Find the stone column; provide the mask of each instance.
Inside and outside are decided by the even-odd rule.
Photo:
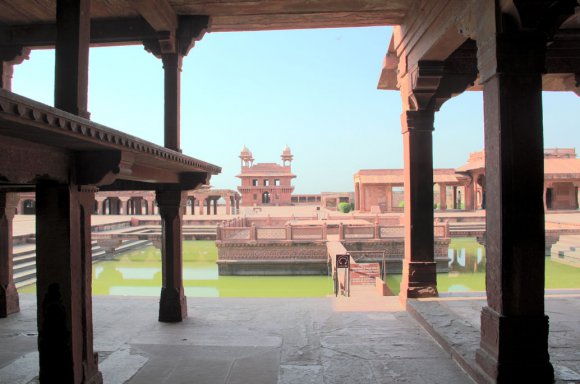
[[[440,199],[439,206],[440,211],[445,211],[447,208],[446,189],[447,187],[445,183],[439,183],[439,195]]]
[[[465,210],[467,211],[471,211],[475,210],[475,196],[474,191],[476,182],[472,174],[472,179],[470,183],[469,184],[465,186],[465,191],[464,195],[465,203]]]
[[[128,215],[130,214],[128,205],[129,197],[120,196],[118,197],[119,201],[119,215]]]
[[[209,197],[205,199],[207,203],[206,206],[206,213],[208,216],[211,215],[211,200]]]
[[[0,318],[4,318],[13,313],[19,312],[19,296],[13,280],[13,220],[19,199],[18,194],[0,191]]]
[[[393,204],[392,199],[392,186],[390,183],[388,186],[387,184],[386,195],[386,210],[387,212],[391,212],[393,210],[392,207]]]
[[[409,298],[437,296],[436,275],[436,264],[434,260],[433,168],[432,153],[432,135],[434,119],[434,112],[427,110],[407,111],[402,114],[402,130],[404,146],[405,233],[405,251],[400,296],[402,300]]]
[[[214,207],[214,215],[217,215],[217,207],[218,199],[214,199],[213,201]]]
[[[542,75],[546,42],[544,34],[515,32],[494,34],[485,37],[479,46],[478,57],[484,99],[486,184],[486,278],[487,306],[481,310],[481,343],[476,355],[477,363],[493,382],[534,382],[551,383],[554,378],[548,352],[548,320],[544,308],[545,239],[544,212],[542,201],[544,175],[542,105]]]
[[[55,107],[85,118],[90,118],[87,109],[87,102],[90,32],[90,0],[58,0],[56,9],[57,29],[55,48]]]
[[[453,186],[453,209],[458,209],[457,196],[457,186]]]
[[[203,215],[204,214],[203,209],[203,207],[204,199],[200,197],[198,200],[199,210],[199,215]]]
[[[360,212],[360,188],[359,183],[355,183],[355,210],[359,210]]]
[[[231,213],[231,206],[232,196],[227,196],[225,197],[226,207],[226,215],[230,215]]]
[[[74,185],[64,185],[51,182],[42,182],[37,185],[36,243],[38,342],[40,369],[39,376],[41,383],[102,383],[102,377],[97,366],[98,356],[93,351],[92,303],[91,214],[95,190],[87,189]]]
[[[162,55],[162,59],[164,71],[164,92],[165,96],[164,113],[164,128],[165,126],[164,143],[165,147],[176,151],[180,151],[180,82],[182,62],[183,56],[179,53],[168,53]]]
[[[239,214],[240,210],[240,200],[237,196],[235,200],[236,214]]]
[[[543,204],[544,210],[546,213],[548,209],[547,204],[547,189],[548,189],[547,185],[544,185],[543,192]]]
[[[106,197],[102,196],[97,196],[96,195],[95,200],[97,203],[97,213],[98,215],[102,215],[105,214],[103,207],[103,202],[105,201]]]
[[[179,322],[187,317],[187,309],[186,298],[184,294],[182,271],[183,273],[182,258],[182,217],[184,213],[187,195],[187,192],[167,190],[168,191],[157,191],[156,195],[162,223],[162,286],[159,313],[159,321],[164,322]]]

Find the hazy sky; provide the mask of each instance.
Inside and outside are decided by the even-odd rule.
[[[402,168],[402,141],[400,125],[401,102],[399,92],[376,90],[383,59],[391,34],[391,28],[365,28],[206,34],[184,60],[182,78],[181,144],[184,154],[222,166],[223,173],[213,177],[211,182],[215,187],[235,189],[239,180],[234,176],[240,172],[239,152],[245,144],[253,153],[256,162],[280,162],[281,151],[287,143],[294,153],[295,193],[317,193],[323,191],[353,191],[353,173],[362,168]],[[161,62],[140,46],[92,48],[90,57],[89,110],[94,121],[163,145],[163,72]],[[466,161],[470,152],[483,149],[482,93],[470,92],[448,101],[436,116],[434,138],[434,167],[458,167]],[[545,147],[580,147],[580,100],[572,93],[544,93]],[[13,91],[53,106],[54,50],[39,50],[32,53],[29,60],[15,68]]]

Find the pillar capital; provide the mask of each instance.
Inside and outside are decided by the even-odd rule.
[[[404,134],[411,132],[426,132],[431,133],[434,129],[434,110],[409,110],[403,112],[401,116],[401,120],[402,132]]]
[[[177,28],[171,31],[157,31],[158,36],[157,39],[149,39],[142,41],[146,50],[154,55],[158,58],[162,58],[164,54],[178,54],[183,57],[187,55],[196,42],[202,39],[205,34],[210,27],[210,17],[201,15],[191,16],[182,15],[177,17]]]

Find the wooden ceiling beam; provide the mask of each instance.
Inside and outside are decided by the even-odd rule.
[[[108,20],[104,19],[91,21],[91,45],[128,44],[139,44],[146,39],[153,39],[158,37],[158,33],[142,18],[128,18],[126,19],[115,19]],[[48,23],[42,24],[7,26],[0,26],[0,50],[2,46],[21,46],[37,48],[44,47],[53,47],[56,39],[56,24]]]

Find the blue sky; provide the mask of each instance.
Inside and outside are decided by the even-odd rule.
[[[223,173],[212,178],[212,186],[235,189],[238,184],[239,153],[244,144],[252,151],[257,162],[279,162],[282,150],[287,143],[294,153],[295,193],[317,193],[323,191],[353,191],[353,173],[360,169],[402,167],[402,138],[400,132],[401,100],[398,92],[377,90],[376,86],[391,33],[390,27],[372,28],[334,29],[206,34],[184,60],[182,78],[181,145],[184,153],[223,167]],[[90,56],[89,110],[94,121],[163,145],[163,73],[161,61],[145,51],[142,46],[92,48]],[[470,152],[483,149],[483,109],[481,92],[468,92],[447,102],[436,116],[434,138],[434,166],[439,167],[458,167],[466,161]],[[544,93],[544,127],[546,147],[580,147],[580,106],[578,97],[571,93]],[[30,59],[14,69],[13,92],[53,105],[54,50],[32,51]]]

